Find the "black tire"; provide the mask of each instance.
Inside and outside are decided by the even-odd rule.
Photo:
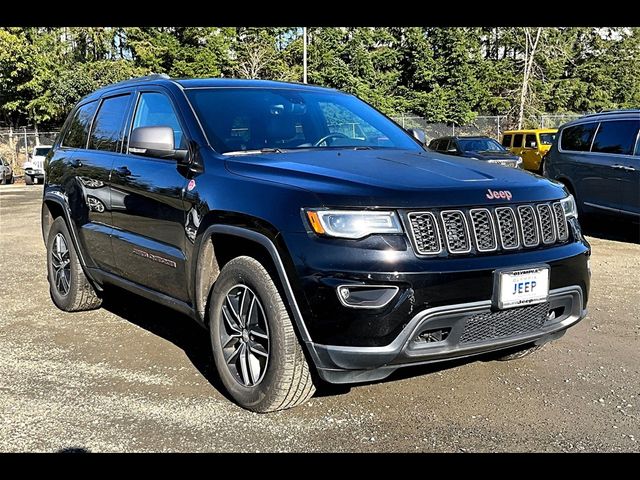
[[[3,174],[0,178],[0,185],[4,185],[4,184],[8,183],[8,182],[5,176]]]
[[[231,397],[242,407],[255,412],[268,412],[287,409],[301,404],[311,398],[315,390],[309,367],[295,332],[287,310],[278,290],[267,270],[256,260],[246,255],[232,260],[225,265],[214,285],[209,308],[210,334],[215,363],[221,380]],[[251,346],[255,344],[251,329],[242,326],[251,324],[251,320],[242,320],[243,312],[249,312],[245,317],[251,317],[251,309],[231,306],[227,297],[236,291],[245,291],[257,298],[261,313],[260,321],[265,323],[266,347],[261,350],[267,353],[264,367],[257,368],[261,375],[254,384],[249,372],[252,359],[255,363],[259,357],[252,353]],[[240,312],[239,324],[242,334],[233,335],[238,339],[232,340],[228,333],[240,330],[229,329],[230,325],[223,312],[223,305],[228,314]],[[240,371],[237,364],[246,360],[244,372]],[[223,352],[222,335],[226,335],[227,345]],[[243,343],[248,356],[242,358]],[[243,374],[249,379],[243,383]],[[235,356],[237,360],[226,362]],[[243,293],[233,298],[239,298]]]
[[[48,237],[47,246],[47,265],[48,279],[50,286],[50,295],[55,305],[63,311],[72,312],[96,309],[100,307],[102,300],[84,274],[65,222],[62,217],[58,217],[52,224]],[[55,268],[55,264],[62,264],[58,260],[61,256],[55,257],[56,248],[54,244],[60,236],[64,240],[67,253],[62,263],[68,265],[68,271],[62,272]],[[66,285],[66,292],[64,287]]]
[[[539,345],[534,345],[511,352],[497,357],[496,360],[501,361],[507,361],[519,359],[527,356],[539,350],[543,346]]]
[[[25,184],[28,185],[33,185],[33,177],[30,176],[25,174]]]
[[[13,184],[14,184],[15,179],[13,175],[10,176],[12,177],[10,177],[8,182],[6,183]]]

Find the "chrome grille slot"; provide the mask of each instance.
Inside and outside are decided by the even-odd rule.
[[[411,231],[417,252],[422,255],[432,255],[440,253],[442,250],[436,218],[434,214],[430,212],[418,212],[416,213],[410,213],[408,216],[411,226]]]
[[[540,242],[538,230],[537,219],[533,207],[526,205],[517,207],[520,221],[523,245],[526,247],[536,247]]]
[[[520,243],[516,219],[513,209],[509,207],[500,207],[495,209],[495,212],[497,220],[499,235],[501,240],[502,246],[505,250],[515,249],[519,247]]]
[[[566,241],[569,235],[568,231],[568,227],[566,219],[563,208],[560,202],[553,203],[553,207],[557,230],[557,236],[559,241]]]
[[[536,206],[538,213],[542,239],[543,243],[548,245],[554,243],[556,240],[556,234],[555,225],[551,208],[548,204],[540,204]]]
[[[495,225],[492,217],[488,209],[472,209],[470,212],[473,233],[477,249],[481,252],[488,252],[497,250],[498,246],[497,241]]]
[[[471,244],[467,222],[463,212],[459,210],[449,210],[440,212],[443,224],[445,241],[449,252],[454,253],[468,253],[471,249]]]

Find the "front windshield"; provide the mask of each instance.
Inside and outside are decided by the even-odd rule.
[[[40,147],[35,149],[35,155],[38,156],[45,156],[49,153],[50,149],[50,147]]]
[[[337,92],[325,92],[288,88],[213,88],[209,89],[186,89],[187,95],[202,124],[212,146],[218,153],[241,153],[247,151],[274,150],[290,150],[316,148],[396,148],[420,151],[420,147],[407,133],[379,112],[353,96]]]
[[[541,144],[547,145],[551,145],[555,139],[556,135],[555,133],[540,133],[539,135]]]
[[[492,139],[488,138],[467,138],[469,139],[460,138],[458,141],[460,148],[463,152],[471,152],[494,151],[505,151],[505,148],[496,141]]]

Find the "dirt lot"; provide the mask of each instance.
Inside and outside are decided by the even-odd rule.
[[[39,229],[41,187],[2,186],[0,194],[0,451],[56,451],[71,448],[99,451],[609,451],[640,451],[640,248],[638,244],[591,238],[593,279],[589,316],[560,340],[546,346],[535,355],[512,362],[481,361],[407,370],[382,383],[326,391],[298,409],[259,416],[242,410],[226,399],[214,374],[205,332],[182,316],[122,292],[113,293],[106,309],[71,315],[57,310],[50,301],[45,270],[45,251]]]

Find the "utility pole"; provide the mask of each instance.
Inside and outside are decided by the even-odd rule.
[[[303,83],[307,85],[307,27],[303,27]]]

